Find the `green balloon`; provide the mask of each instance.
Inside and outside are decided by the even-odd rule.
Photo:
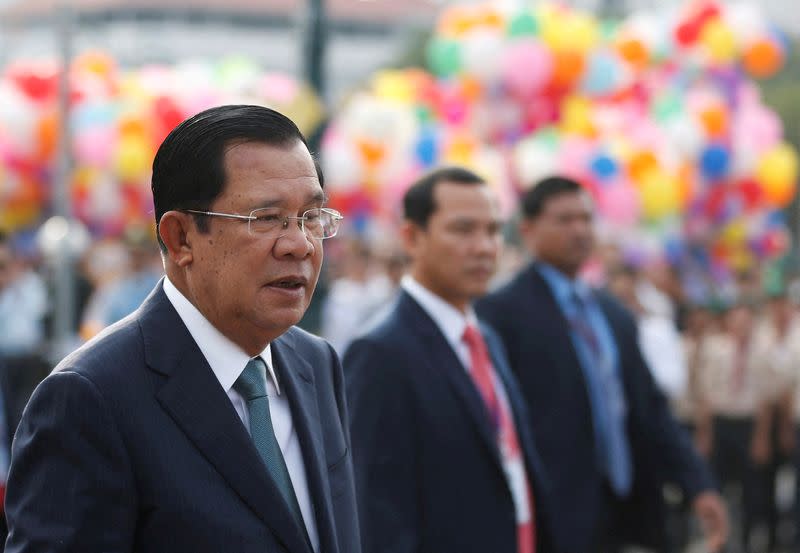
[[[513,17],[509,23],[507,34],[512,37],[525,36],[534,36],[538,34],[539,26],[537,21],[533,14],[525,12]]]
[[[656,100],[652,107],[652,114],[656,120],[663,123],[679,116],[684,110],[683,102],[677,94],[670,94],[661,97]]]
[[[461,46],[459,42],[454,40],[441,38],[434,38],[429,44],[427,50],[427,55],[428,65],[437,76],[444,77],[454,76],[461,68]]]
[[[415,109],[417,118],[420,123],[426,123],[432,120],[433,116],[431,109],[427,106],[421,105],[417,105]]]

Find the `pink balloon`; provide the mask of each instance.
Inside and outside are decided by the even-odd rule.
[[[117,137],[114,129],[106,127],[92,127],[79,132],[74,139],[74,151],[77,161],[81,164],[88,165],[94,167],[101,168],[110,166],[117,140]]]
[[[772,111],[762,105],[748,105],[740,111],[736,118],[736,131],[741,141],[757,151],[762,152],[776,145],[780,140],[783,133],[783,128],[780,118]]]
[[[560,170],[564,175],[580,180],[584,180],[589,178],[591,161],[597,154],[597,149],[592,141],[576,137],[568,137],[563,140],[558,149],[558,166]]]
[[[525,97],[529,96],[540,90],[547,84],[552,73],[553,65],[553,60],[549,50],[536,40],[532,39],[524,39],[518,41],[507,49],[504,57],[501,62],[501,72],[505,83],[514,94]]]
[[[634,226],[638,221],[640,213],[640,200],[637,192],[632,185],[622,182],[617,182],[609,186],[603,188],[599,196],[598,207],[600,211],[610,222],[623,227]]]

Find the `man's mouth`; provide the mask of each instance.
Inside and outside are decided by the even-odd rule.
[[[307,278],[300,276],[287,276],[272,281],[268,283],[268,286],[290,290],[302,288],[307,285]]]

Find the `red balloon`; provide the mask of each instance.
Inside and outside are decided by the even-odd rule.
[[[695,21],[686,21],[677,27],[675,31],[675,39],[680,46],[687,47],[697,42],[700,35],[701,28]]]
[[[745,179],[737,184],[736,189],[743,202],[746,211],[752,211],[762,207],[764,200],[764,194],[762,186],[759,183],[752,179]]]
[[[31,68],[16,68],[9,71],[9,76],[14,84],[29,98],[35,101],[40,102],[55,99],[58,91],[58,75],[57,71],[37,71]]]

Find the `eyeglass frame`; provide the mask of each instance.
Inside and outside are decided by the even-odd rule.
[[[309,235],[305,230],[305,221],[309,219],[306,215],[309,211],[316,210],[327,213],[334,217],[334,221],[341,222],[345,217],[338,211],[331,208],[320,207],[307,209],[301,216],[285,216],[281,217],[281,230],[284,231],[288,230],[290,221],[298,221],[300,224],[300,229],[306,237],[316,239],[323,240],[334,237],[338,232],[338,224],[335,232],[331,236],[323,237],[317,237]],[[240,220],[248,222],[248,232],[253,235],[258,235],[262,233],[253,232],[251,228],[251,222],[259,219],[253,213],[270,208],[258,208],[251,211],[249,215],[245,215],[229,213],[197,210],[191,209],[179,209],[178,211],[199,215],[212,216]],[[275,238],[283,237],[286,233],[280,233]]]

